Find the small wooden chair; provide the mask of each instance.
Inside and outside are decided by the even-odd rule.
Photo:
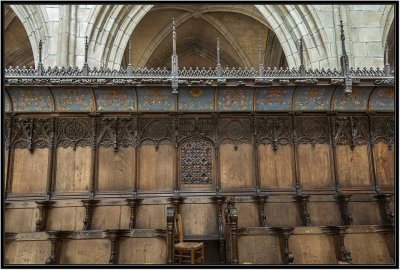
[[[174,245],[175,255],[175,260],[178,260],[179,264],[190,262],[190,264],[195,264],[199,261],[203,265],[205,261],[204,252],[204,242],[183,242],[183,230],[181,216],[180,214],[174,214],[174,220],[175,230],[178,236],[179,242]]]

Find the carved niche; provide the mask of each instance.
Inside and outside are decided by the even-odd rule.
[[[259,144],[263,143],[264,144],[269,144],[273,145],[273,149],[276,150],[279,145],[287,145],[292,143],[292,118],[283,116],[281,117],[256,117],[256,142]]]
[[[57,138],[56,143],[57,147],[62,147],[64,148],[71,147],[75,150],[78,146],[83,147],[94,147],[95,143],[95,135],[96,125],[95,118],[63,118],[57,120]]]
[[[32,151],[36,148],[50,148],[53,146],[54,128],[54,120],[50,118],[46,119],[22,118],[17,118],[13,120],[12,135],[11,144],[12,148],[26,148]]]
[[[352,149],[357,145],[368,144],[369,140],[368,133],[368,126],[367,117],[342,116],[344,117],[336,117],[332,118],[333,122],[333,145],[350,145]]]
[[[389,149],[391,149],[391,147],[394,141],[395,129],[395,120],[393,116],[386,117],[384,116],[378,116],[376,117],[371,117],[371,142],[374,144],[378,144],[376,143],[382,142],[388,145]]]
[[[313,144],[311,145],[320,144],[329,144],[329,119],[326,117],[319,117],[305,116],[303,117],[295,117],[295,127],[294,142],[297,144]]]
[[[136,126],[136,118],[120,118],[114,117],[112,118],[101,118],[99,122],[99,126],[98,133],[97,137],[98,139],[97,143],[102,146],[107,148],[112,146],[115,152],[120,147],[136,146],[137,142],[136,137],[137,137]]]

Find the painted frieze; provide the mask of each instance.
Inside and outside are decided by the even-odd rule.
[[[232,88],[228,89],[222,89],[218,90],[218,111],[253,111],[253,100],[254,90],[250,88],[246,89],[236,88]]]
[[[368,99],[372,88],[366,87],[367,88],[354,87],[351,94],[347,94],[339,87],[335,92],[333,100],[333,110],[358,111],[356,110],[367,110],[368,103]]]
[[[54,107],[50,91],[46,88],[9,88],[8,91],[12,99],[14,107],[14,111],[21,111],[28,112],[32,111],[45,112],[53,111]]]
[[[169,88],[138,88],[137,91],[138,105],[138,109],[142,111],[173,111],[175,108],[175,97],[172,93],[172,90]]]
[[[395,92],[394,88],[382,87],[378,88],[376,88],[372,93],[370,98],[369,109],[374,110],[388,110],[393,111],[394,109]]]
[[[194,88],[187,88],[179,90],[179,96],[178,107],[180,111],[214,111],[214,90],[211,88],[206,88],[196,87]]]
[[[97,110],[100,111],[132,111],[136,110],[135,92],[133,88],[121,87],[114,87],[112,88],[101,88],[95,89],[96,100]]]
[[[94,103],[93,94],[90,88],[52,88],[52,92],[55,100],[56,111],[70,111],[74,112],[83,111],[92,111],[94,107]]]
[[[292,104],[293,88],[268,88],[266,89],[258,89],[256,92],[256,110],[260,111],[277,110],[292,110]]]
[[[294,108],[297,110],[330,110],[330,103],[334,88],[330,87],[316,87],[310,86],[312,87],[300,87],[295,90],[295,104]]]

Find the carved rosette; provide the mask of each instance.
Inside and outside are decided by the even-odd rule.
[[[236,150],[240,143],[253,143],[253,122],[251,118],[237,118],[233,119],[227,118],[219,118],[219,141],[221,144],[226,143],[234,144]]]
[[[379,116],[375,117],[371,117],[371,142],[372,144],[376,144],[380,142],[382,142],[388,145],[389,149],[390,149],[394,142],[395,130],[395,120],[393,116]]]
[[[296,144],[313,144],[311,145],[320,144],[329,144],[329,130],[328,125],[329,121],[327,117],[295,117],[295,129],[294,140]]]
[[[256,140],[257,144],[272,144],[275,151],[279,145],[287,145],[292,144],[293,140],[292,139],[293,134],[292,133],[292,122],[290,117],[256,117]]]
[[[93,147],[93,143],[95,131],[95,118],[65,118],[57,120],[57,139],[56,143],[57,147],[62,147],[64,148],[71,147],[75,150],[78,146],[81,147]]]
[[[213,179],[212,167],[212,144],[196,137],[186,141],[182,144],[180,148],[181,180],[183,184],[211,184]]]

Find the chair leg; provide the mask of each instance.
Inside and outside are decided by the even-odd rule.
[[[195,264],[195,253],[193,249],[191,251],[191,264]]]

